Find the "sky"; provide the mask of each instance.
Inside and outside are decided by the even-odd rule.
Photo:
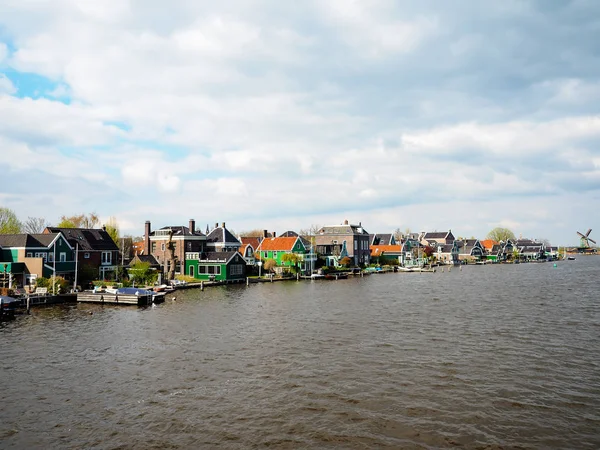
[[[221,221],[237,233],[260,228],[279,232],[344,222],[361,223],[369,233],[452,230],[455,236],[484,238],[493,227],[509,227],[517,236],[549,240],[556,245],[578,245],[576,232],[594,228],[590,236],[600,238],[600,3],[596,0],[413,1],[385,0],[228,1],[172,0],[167,3],[156,0],[2,0],[0,10],[0,206],[12,209],[21,220],[41,216],[55,225],[61,216],[95,212],[105,221],[114,216],[123,234],[142,235],[146,219],[154,228],[186,224],[193,218],[201,229]]]

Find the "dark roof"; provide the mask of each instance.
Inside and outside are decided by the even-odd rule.
[[[200,257],[199,262],[207,261],[212,261],[227,262],[239,251],[226,251],[222,252],[204,252],[200,253]],[[241,255],[243,259],[243,255],[239,254]]]
[[[78,243],[79,251],[118,251],[119,249],[108,233],[108,232],[102,229],[65,228],[53,227],[47,227],[45,231],[48,231],[52,233],[61,232],[65,237],[71,246],[75,248]]]
[[[153,255],[147,255],[139,254],[134,256],[129,265],[130,267],[138,262],[140,262],[149,263],[151,267],[152,266],[160,266],[160,265]]]
[[[347,225],[331,226],[325,226],[321,228],[318,232],[318,234],[323,235],[368,235],[368,232],[360,225],[345,224]]]
[[[393,238],[393,234],[389,233],[384,233],[386,234],[377,233],[379,234],[371,234],[369,235],[370,241],[370,245],[394,245],[392,244]]]
[[[54,233],[44,234],[12,234],[0,235],[0,246],[6,248],[23,248],[44,247],[48,247],[56,237],[59,234],[55,232]]]
[[[446,237],[448,234],[448,232],[425,232],[423,236],[423,238],[427,240],[430,239],[441,239],[446,238]]]
[[[173,236],[205,236],[201,231],[197,230],[192,234],[189,228],[185,226],[166,226],[159,229],[159,231],[165,231],[171,229],[173,232]],[[155,235],[156,231],[151,232],[151,236]]]
[[[453,244],[442,244],[437,246],[441,248],[441,253],[451,253],[454,246]]]
[[[217,227],[210,232],[207,237],[207,243],[227,243],[241,245],[240,241],[230,232],[226,228],[222,227]]]

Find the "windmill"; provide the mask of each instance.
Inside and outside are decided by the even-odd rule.
[[[590,242],[596,245],[596,241],[595,241],[589,237],[590,233],[591,233],[592,229],[588,229],[586,233],[587,234],[584,234],[578,231],[577,233],[580,238],[580,247],[586,249],[590,248]]]

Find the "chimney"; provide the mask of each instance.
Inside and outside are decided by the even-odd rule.
[[[106,232],[106,225],[103,225],[102,228],[102,230]]]
[[[218,223],[219,222],[215,223],[215,228],[214,226],[215,229],[218,228]]]
[[[190,219],[189,222],[189,229],[191,234],[194,234],[195,232],[195,221],[194,219]]]
[[[275,231],[272,232],[272,236],[273,238],[277,237],[277,235]]]
[[[344,225],[348,225],[349,223],[347,219],[344,221]]]
[[[268,230],[264,229],[266,230],[263,230],[263,238],[267,238],[268,236]]]
[[[144,246],[143,250],[144,254],[149,255],[150,253],[150,241],[151,227],[151,223],[148,219],[145,223],[144,240]]]
[[[226,223],[224,222],[222,222],[222,228],[226,228]]]

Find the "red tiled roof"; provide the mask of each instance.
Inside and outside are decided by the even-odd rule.
[[[252,249],[256,249],[259,245],[262,238],[249,236],[251,237],[240,237],[240,242],[245,245],[251,244],[250,245],[254,248]]]
[[[260,244],[259,249],[261,251],[291,251],[298,237],[279,237],[275,238],[267,238],[263,240]]]

